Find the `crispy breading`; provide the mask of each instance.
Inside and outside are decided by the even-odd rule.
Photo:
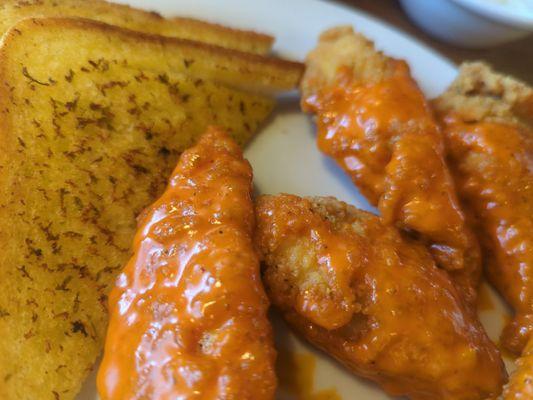
[[[481,62],[462,63],[457,77],[443,94],[433,101],[434,106],[440,114],[451,112],[456,113],[463,119],[470,122],[485,121],[503,122],[513,124],[526,124],[533,127],[533,89],[521,82],[511,77],[494,72],[488,65]]]
[[[105,298],[117,272],[128,259],[138,213],[161,193],[180,153],[194,142],[209,124],[216,124],[228,129],[240,144],[244,144],[271,112],[274,98],[235,88],[240,85],[266,92],[296,86],[301,70],[301,65],[182,40],[142,34],[86,20],[53,18],[22,20],[4,36],[0,54],[0,241],[3,247],[0,256],[0,398],[8,400],[72,399],[100,352],[107,321]]]
[[[377,82],[392,75],[393,66],[388,58],[374,48],[374,44],[363,35],[355,33],[351,26],[342,26],[327,30],[320,35],[319,40],[320,45],[307,55],[305,78],[301,82],[302,98],[304,99],[323,88],[335,83],[339,66],[346,67],[357,80],[370,83]]]
[[[421,244],[403,237],[395,228],[383,225],[379,218],[332,198],[301,198],[289,195],[261,196],[256,203],[257,225],[256,242],[264,261],[264,282],[268,294],[292,328],[309,341],[337,359],[354,373],[377,382],[393,395],[406,395],[416,400],[456,399],[482,399],[499,394],[506,377],[505,370],[497,349],[487,336],[476,317],[468,311],[446,272],[437,268],[430,254]]]
[[[488,65],[481,63],[468,63],[461,66],[458,76],[444,94],[434,101],[434,106],[440,117],[446,142],[448,160],[463,204],[480,240],[484,256],[484,262],[488,278],[513,308],[515,313],[513,320],[504,328],[501,342],[508,350],[519,354],[529,341],[522,358],[517,361],[517,370],[513,376],[506,395],[508,399],[525,399],[531,396],[533,375],[531,357],[533,338],[533,288],[531,284],[533,277],[533,157],[533,89],[515,79],[493,71]]]
[[[516,371],[511,375],[510,380],[504,391],[504,400],[524,400],[533,398],[533,339],[530,339],[521,357],[516,361],[517,367]]]
[[[4,33],[19,20],[30,17],[81,17],[91,19],[126,28],[143,32],[199,41],[252,53],[263,54],[269,53],[275,38],[268,35],[249,31],[239,30],[188,18],[175,17],[165,18],[154,12],[149,12],[133,8],[126,5],[112,3],[100,0],[3,0],[0,4],[0,35]]]
[[[430,249],[438,265],[449,272],[471,307],[475,307],[477,288],[481,275],[480,251],[476,238],[466,224],[449,170],[445,162],[443,138],[428,102],[411,75],[409,67],[405,61],[392,58],[377,50],[371,41],[349,27],[331,28],[322,34],[317,45],[307,56],[305,73],[301,85],[303,110],[315,114],[317,123],[317,143],[320,150],[333,158],[344,169],[366,198],[379,209],[384,221],[414,235]]]

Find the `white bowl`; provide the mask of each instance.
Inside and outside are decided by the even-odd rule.
[[[405,11],[416,24],[429,33],[442,40],[462,47],[477,48],[490,47],[509,42],[531,34],[533,30],[533,5],[531,0],[400,0]]]

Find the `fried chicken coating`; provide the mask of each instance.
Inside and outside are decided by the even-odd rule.
[[[375,50],[372,43],[350,28],[342,27],[329,30],[321,35],[318,45],[307,57],[307,69],[302,82],[302,109],[316,115],[318,130],[317,139],[320,150],[337,161],[372,204],[377,205],[385,223],[392,224],[416,237],[430,249],[438,265],[449,272],[466,300],[474,306],[481,272],[479,244],[467,225],[456,195],[454,185],[444,159],[443,139],[427,101],[413,79],[405,62],[387,57]]]
[[[457,185],[458,192],[482,245],[486,270],[489,280],[515,310],[515,318],[505,329],[501,340],[508,350],[518,354],[525,346],[533,331],[533,90],[522,83],[494,72],[486,65],[479,63],[465,64],[461,69],[458,78],[443,95],[434,102],[442,124],[450,167]]]
[[[253,246],[252,235],[255,223],[252,199],[252,170],[237,144],[222,131],[211,127],[201,138],[198,144],[183,153],[164,194],[144,213],[134,241],[134,255],[121,273],[110,296],[111,317],[106,341],[104,358],[98,374],[98,391],[103,400],[172,400],[176,399],[215,400],[273,400],[276,386],[274,367],[275,357],[271,327],[266,315],[269,303],[260,280],[259,259]]]
[[[464,400],[485,399],[499,394],[506,379],[506,373],[498,351],[486,335],[479,322],[467,309],[460,295],[446,272],[437,268],[431,255],[422,244],[404,237],[394,227],[382,224],[379,218],[331,198],[302,198],[290,195],[261,196],[256,203],[257,230],[256,243],[264,262],[263,279],[271,301],[280,309],[287,322],[303,337],[337,359],[354,373],[377,382],[391,395],[406,395],[415,400],[444,399]]]
[[[504,400],[522,400],[533,399],[533,339],[530,339],[521,357],[516,362],[517,369],[512,375],[509,383],[506,387],[504,393]]]
[[[505,399],[528,399],[533,398],[533,175],[533,89],[515,79],[496,73],[483,63],[466,63],[461,68],[458,76],[445,93],[434,101],[434,106],[439,115],[446,141],[447,155],[461,200],[481,242],[486,270],[489,280],[515,310],[515,318],[504,328],[501,342],[509,351],[519,354],[524,349],[522,357],[517,360],[517,367],[505,392]]]

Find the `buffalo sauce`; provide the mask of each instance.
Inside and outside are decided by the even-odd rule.
[[[533,398],[533,338],[528,341],[528,342],[521,357],[516,362],[517,369],[511,376],[508,384],[505,389],[504,396],[504,400],[521,400]]]
[[[406,238],[393,227],[383,225],[378,217],[354,209],[332,199],[312,200],[289,195],[261,197],[256,204],[257,226],[256,240],[265,260],[264,281],[273,303],[279,308],[288,324],[307,340],[340,361],[354,373],[378,382],[392,395],[406,395],[413,399],[483,399],[499,393],[506,377],[504,367],[497,349],[487,336],[476,316],[468,311],[447,273],[437,268],[430,254],[424,246]],[[350,286],[358,307],[353,309],[351,321],[336,329],[328,329],[312,320],[299,306],[295,299],[299,292],[318,286],[314,297],[309,296],[309,301],[319,306],[325,294],[336,291],[335,281],[325,283],[318,277],[325,266],[317,261],[329,255],[335,261],[337,252],[349,253],[351,259],[349,264],[332,265],[332,268],[345,269],[343,276],[351,276]],[[280,383],[286,387],[286,380],[280,374]],[[296,394],[301,385],[294,381]],[[315,231],[323,232],[319,237],[315,237]],[[328,319],[326,313],[320,320]],[[330,238],[344,239],[334,241]]]
[[[165,193],[144,215],[134,241],[134,255],[118,278],[109,300],[111,317],[106,341],[104,358],[98,374],[98,390],[102,399],[169,399],[273,399],[276,385],[274,369],[275,356],[271,328],[266,316],[268,302],[260,280],[258,259],[252,245],[251,236],[254,225],[253,207],[251,198],[252,172],[249,163],[243,159],[240,148],[221,131],[211,128],[194,147],[183,153]]]
[[[442,117],[448,155],[459,193],[476,226],[477,232],[484,250],[489,279],[498,289],[515,309],[516,317],[505,329],[503,339],[504,344],[511,352],[520,353],[533,329],[533,132],[526,132],[524,128],[497,122],[465,122],[453,114]]]
[[[335,159],[372,203],[377,204],[385,222],[414,233],[430,248],[439,266],[454,272],[454,278],[469,301],[474,302],[475,291],[480,275],[480,258],[478,246],[475,238],[465,225],[465,220],[457,200],[453,183],[445,162],[442,136],[423,95],[411,77],[406,62],[390,60],[394,66],[392,73],[380,81],[366,84],[355,80],[350,71],[343,69],[339,70],[335,83],[304,99],[305,106],[317,114],[318,134],[317,140],[320,150]]]
[[[317,302],[317,297],[322,291],[313,285],[301,292],[296,301],[296,307],[313,322],[328,329],[334,329],[342,326],[350,321],[356,308],[355,298],[351,285],[353,276],[350,243],[339,235],[334,235],[326,230],[318,228],[312,230],[311,234],[313,246],[317,246],[317,263],[320,269],[321,280],[329,285],[333,289],[324,296],[320,296]]]
[[[268,292],[273,304],[289,303],[302,315],[318,325],[330,330],[344,326],[352,320],[354,312],[359,311],[352,285],[356,267],[359,263],[361,255],[354,251],[357,247],[352,238],[331,231],[318,215],[307,213],[307,203],[302,204],[297,196],[282,195],[279,201],[273,196],[264,196],[256,201],[256,212],[258,226],[255,239],[258,247],[262,249],[268,263],[270,253],[274,254],[283,253],[280,257],[292,260],[301,258],[307,269],[313,269],[314,273],[308,275],[299,272],[288,263],[284,263],[285,268],[274,271],[266,269],[262,277],[268,288],[270,279],[274,279],[279,287],[287,287],[287,290],[277,290]],[[286,277],[296,278],[297,284],[287,286]],[[309,235],[310,240],[294,241],[294,235],[304,238]],[[284,243],[285,254],[279,248],[279,242]],[[271,203],[276,204],[275,212],[268,208]],[[303,218],[294,218],[298,214]],[[326,292],[323,287],[329,287]],[[310,257],[311,253],[317,257]],[[274,231],[273,235],[267,234]]]

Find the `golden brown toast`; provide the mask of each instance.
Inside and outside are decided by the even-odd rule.
[[[177,17],[165,18],[154,12],[149,12],[122,5],[99,0],[5,0],[0,3],[0,35],[5,32],[20,19],[31,17],[81,17],[91,19],[126,28],[143,32],[199,41],[252,53],[263,54],[269,53],[274,41],[273,37],[265,34],[248,31],[233,29],[219,25],[188,18],[181,18]]]
[[[100,352],[107,322],[106,295],[115,275],[129,257],[137,215],[159,195],[180,153],[195,141],[208,125],[216,124],[228,130],[239,143],[245,143],[270,113],[275,100],[237,87],[266,92],[297,87],[302,65],[183,40],[142,34],[82,19],[50,18],[22,20],[4,35],[0,58],[0,243],[0,398],[8,400],[73,399]]]

